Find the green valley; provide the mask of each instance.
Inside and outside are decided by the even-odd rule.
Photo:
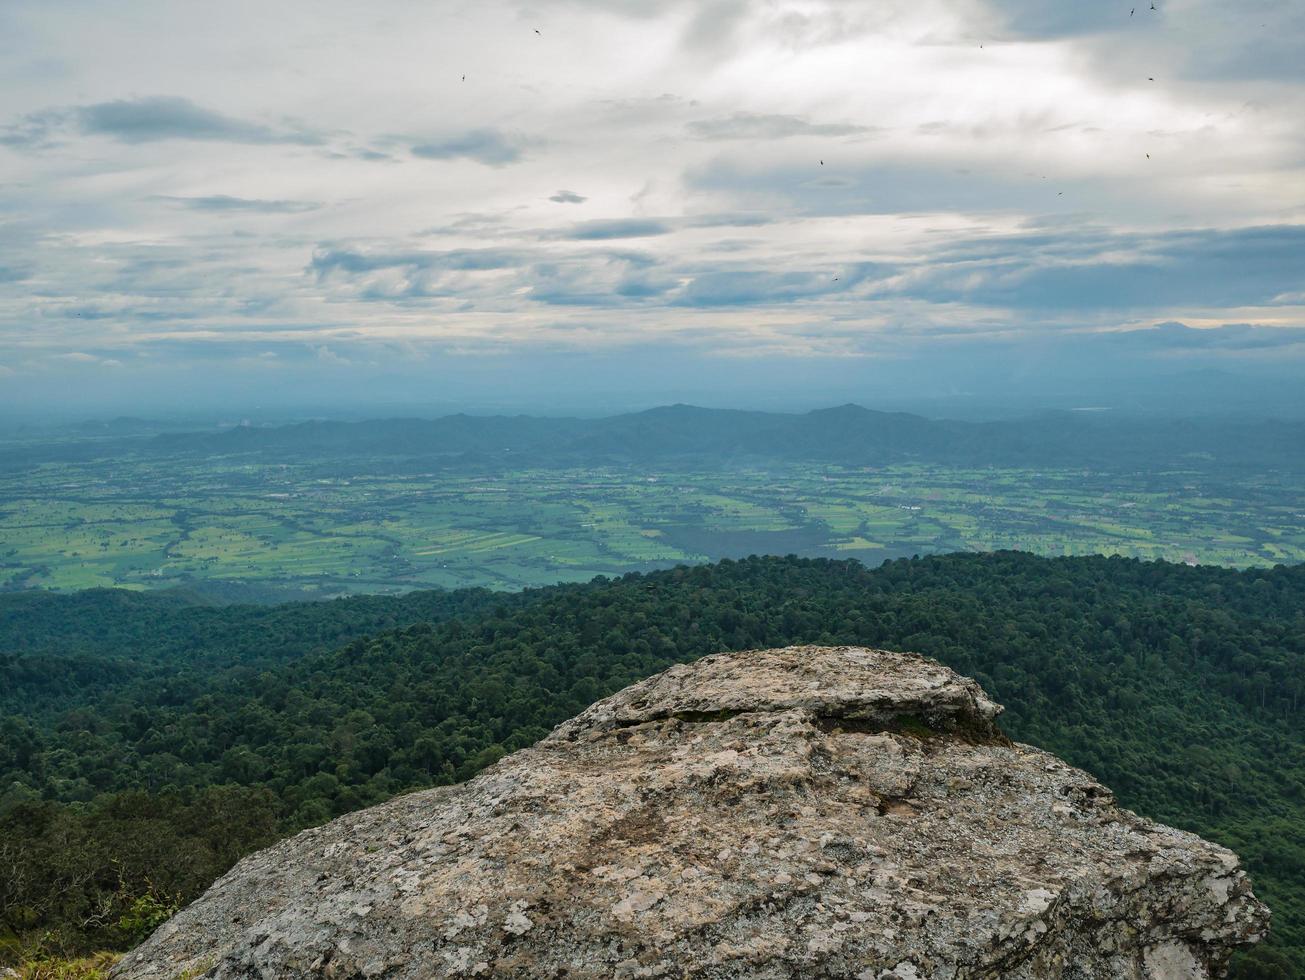
[[[203,460],[50,463],[17,478],[0,478],[0,580],[9,589],[31,587],[66,590],[105,586],[144,588],[232,581],[312,594],[403,591],[416,588],[477,586],[513,589],[759,553],[858,558],[869,563],[914,554],[1015,549],[1049,555],[1110,554],[1242,567],[1305,560],[1305,480],[1280,473],[1214,476],[1200,469],[1152,473],[1060,468],[968,467],[919,462],[869,466],[784,462],[726,470],[630,465],[586,469],[529,467],[478,474],[449,470],[404,474],[377,472],[324,477],[320,463],[281,463],[220,458]]]

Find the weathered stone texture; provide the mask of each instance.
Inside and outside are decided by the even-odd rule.
[[[1230,851],[1123,811],[1097,781],[1042,751],[1009,742],[994,724],[1000,710],[974,682],[916,655],[855,648],[798,647],[713,656],[657,675],[595,705],[530,749],[512,755],[466,784],[407,795],[304,833],[246,859],[121,963],[119,980],[172,980],[185,972],[225,977],[325,977],[840,978],[913,980],[993,977],[1167,980],[1218,976],[1233,947],[1262,937],[1268,917]]]

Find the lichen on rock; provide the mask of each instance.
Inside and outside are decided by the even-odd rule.
[[[120,980],[168,980],[201,966],[213,977],[491,977],[947,980],[996,977],[1167,980],[1218,976],[1235,946],[1262,938],[1269,918],[1230,851],[1120,809],[1099,782],[1044,752],[1006,740],[995,723],[1000,710],[975,683],[922,656],[854,647],[797,647],[717,655],[667,670],[594,705],[531,748],[511,755],[466,784],[413,793],[307,831],[246,859],[117,966]]]

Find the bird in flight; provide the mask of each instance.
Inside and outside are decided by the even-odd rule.
[[[1134,16],[1136,7],[1135,9],[1135,7],[1130,10],[1130,18]]]
[[[466,76],[465,74],[462,74],[461,79],[461,81],[465,82]]]
[[[534,29],[534,33],[538,35],[541,34],[540,30],[538,29]]]
[[[823,160],[820,160],[819,162],[822,167],[824,164]]]

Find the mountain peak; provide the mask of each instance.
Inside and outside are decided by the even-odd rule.
[[[833,407],[812,410],[809,414],[818,415],[833,415],[864,416],[884,413],[877,412],[855,403],[849,402]]]

